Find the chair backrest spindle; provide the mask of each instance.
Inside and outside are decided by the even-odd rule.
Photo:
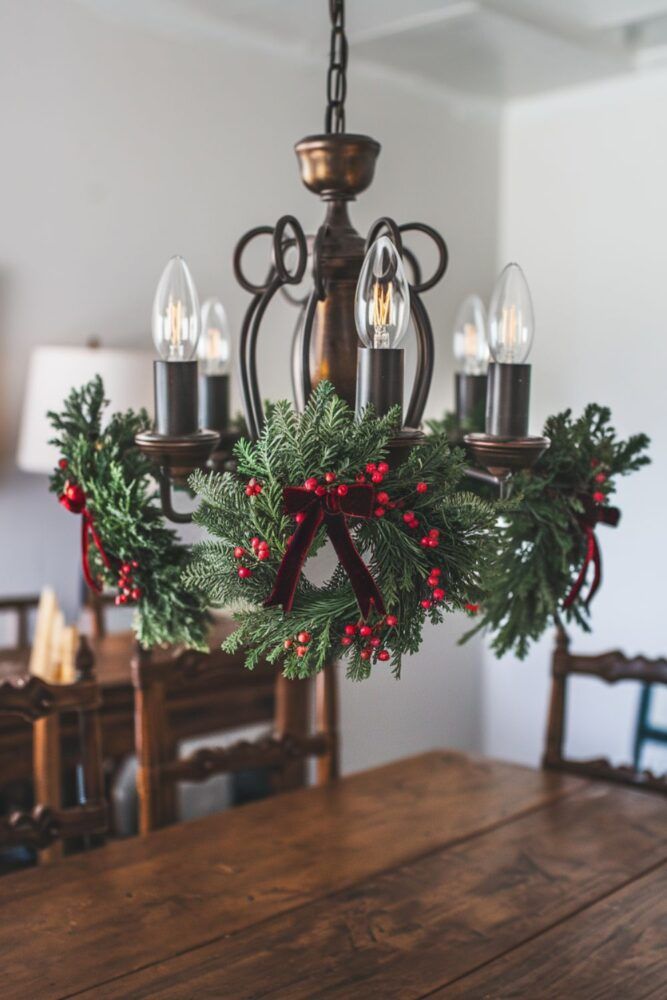
[[[667,684],[667,658],[649,659],[641,655],[629,657],[617,650],[597,655],[583,655],[570,653],[569,639],[563,628],[559,626],[552,662],[552,681],[545,749],[542,762],[544,768],[578,774],[589,777],[631,785],[667,794],[667,774],[661,776],[629,765],[612,765],[607,759],[575,760],[566,757],[564,752],[565,726],[569,678],[574,675],[595,677],[608,684],[631,680],[644,684]]]

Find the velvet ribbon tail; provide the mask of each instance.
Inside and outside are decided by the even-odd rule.
[[[317,503],[313,503],[306,509],[304,519],[297,526],[278,570],[272,591],[265,603],[267,607],[281,605],[286,613],[292,610],[297,584],[305,561],[318,529],[324,517],[321,505]]]
[[[343,514],[325,512],[324,517],[328,534],[337,555],[349,578],[362,614],[363,618],[367,619],[374,604],[377,613],[386,614],[382,596],[370,572],[355,547],[351,537]]]
[[[84,577],[89,587],[97,592],[101,592],[103,588],[102,583],[94,578],[90,569],[89,554],[89,548],[91,539],[98,551],[104,565],[107,569],[112,569],[111,562],[105,551],[98,533],[95,528],[92,516],[85,508],[82,512],[82,534],[81,538],[82,550],[82,568]]]
[[[587,608],[600,585],[601,579],[601,559],[600,550],[594,530],[591,525],[586,525],[584,529],[586,534],[586,552],[583,564],[573,585],[563,604],[564,609],[570,608],[579,595],[584,584],[588,568],[592,562],[594,568],[594,576],[587,596],[584,603]]]

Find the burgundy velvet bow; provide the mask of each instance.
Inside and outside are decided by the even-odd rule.
[[[102,592],[103,584],[94,578],[90,569],[89,556],[89,548],[91,539],[97,549],[106,568],[113,569],[111,562],[103,547],[100,537],[96,530],[91,512],[87,509],[85,493],[81,487],[75,484],[66,483],[64,491],[58,500],[70,512],[82,515],[82,528],[81,539],[83,575],[89,587],[98,592]]]
[[[619,522],[621,514],[619,508],[597,505],[589,496],[581,497],[584,507],[583,513],[579,516],[578,521],[585,535],[586,541],[586,551],[583,564],[575,581],[569,593],[564,602],[563,607],[569,609],[579,595],[585,582],[588,567],[592,562],[594,569],[594,574],[589,591],[584,603],[587,609],[600,585],[602,574],[601,554],[594,528],[599,522],[615,527]]]
[[[323,523],[341,564],[347,572],[363,617],[367,618],[373,605],[380,614],[386,613],[382,597],[376,584],[354,545],[346,523],[346,516],[365,518],[371,516],[374,498],[374,488],[369,484],[348,485],[346,494],[340,497],[335,488],[320,495],[313,491],[300,487],[286,487],[283,492],[285,512],[290,515],[303,514],[303,518],[296,528],[279,568],[271,595],[265,602],[265,606],[281,605],[286,613],[291,610],[299,577],[318,529]]]

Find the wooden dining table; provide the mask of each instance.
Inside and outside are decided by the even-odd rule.
[[[667,800],[658,795],[446,751],[435,751],[315,788],[303,789],[0,879],[0,957],[2,998],[152,998],[363,998],[576,998],[618,1000],[667,996]]]

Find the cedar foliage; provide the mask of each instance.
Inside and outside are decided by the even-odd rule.
[[[292,611],[264,607],[295,523],[283,511],[283,487],[303,485],[306,479],[334,471],[337,483],[353,483],[369,462],[391,461],[388,444],[398,425],[398,412],[379,419],[368,408],[359,420],[327,381],[319,384],[302,415],[285,400],[270,407],[263,432],[255,443],[244,439],[236,444],[237,473],[194,472],[189,483],[202,500],[194,518],[214,539],[196,544],[185,577],[188,584],[204,591],[212,605],[234,607],[238,627],[222,647],[231,652],[244,646],[250,670],[262,659],[281,661],[287,677],[306,677],[317,673],[330,659],[346,659],[348,676],[358,679],[368,676],[378,652],[368,661],[359,656],[364,643],[356,639],[350,647],[343,644],[344,626],[361,622],[352,586],[339,564],[325,584],[316,587],[308,578],[308,561],[300,578]],[[463,452],[451,449],[443,436],[435,435],[412,451],[405,463],[392,467],[376,490],[387,492],[396,506],[380,518],[348,519],[348,527],[383,596],[387,612],[398,617],[398,625],[388,628],[379,614],[370,616],[385,649],[390,652],[393,672],[399,676],[402,656],[419,650],[425,619],[442,623],[445,613],[478,602],[493,547],[496,507],[459,488],[464,466]],[[432,567],[440,568],[447,599],[425,610],[419,602],[432,595],[425,579]],[[241,581],[233,548],[244,547],[252,576]],[[271,558],[260,562],[251,550],[253,536],[268,542]],[[440,531],[439,547],[424,549],[419,541],[431,528]],[[311,633],[306,655],[300,658],[294,652],[299,631]],[[245,488],[248,477],[255,477],[262,485],[262,493],[247,498]],[[326,533],[321,527],[310,550],[310,558],[325,545]],[[420,523],[417,530],[409,529],[402,517],[406,510],[413,510]],[[419,480],[429,483],[426,494],[415,491]]]
[[[582,499],[599,491],[607,502],[616,490],[615,478],[629,474],[651,461],[646,454],[650,439],[642,433],[621,441],[610,421],[610,409],[590,403],[576,420],[569,409],[547,419],[543,432],[551,441],[551,445],[533,469],[516,474],[512,480],[515,499],[500,526],[498,549],[485,584],[487,592],[480,621],[461,641],[482,630],[493,632],[492,647],[498,657],[511,650],[520,658],[524,658],[532,641],[537,640],[551,624],[575,622],[586,631],[590,631],[588,608],[584,602],[585,588],[569,608],[563,606],[585,558],[585,535],[578,521],[584,510]],[[602,533],[610,529],[600,524],[595,532]]]
[[[50,480],[50,490],[61,496],[67,480],[81,485],[86,495],[86,503],[113,567],[111,571],[104,566],[94,545],[89,550],[91,570],[106,586],[116,588],[120,565],[136,560],[140,565],[132,572],[143,595],[137,603],[134,624],[138,639],[145,648],[167,643],[206,649],[207,615],[201,594],[184,584],[182,574],[189,550],[178,542],[177,534],[165,524],[148,463],[134,445],[135,434],[150,427],[146,411],[114,414],[103,424],[107,404],[102,379],[98,376],[80,389],[73,389],[64,403],[61,413],[49,412],[48,416],[57,435],[51,442],[58,447],[68,467],[55,469]]]

